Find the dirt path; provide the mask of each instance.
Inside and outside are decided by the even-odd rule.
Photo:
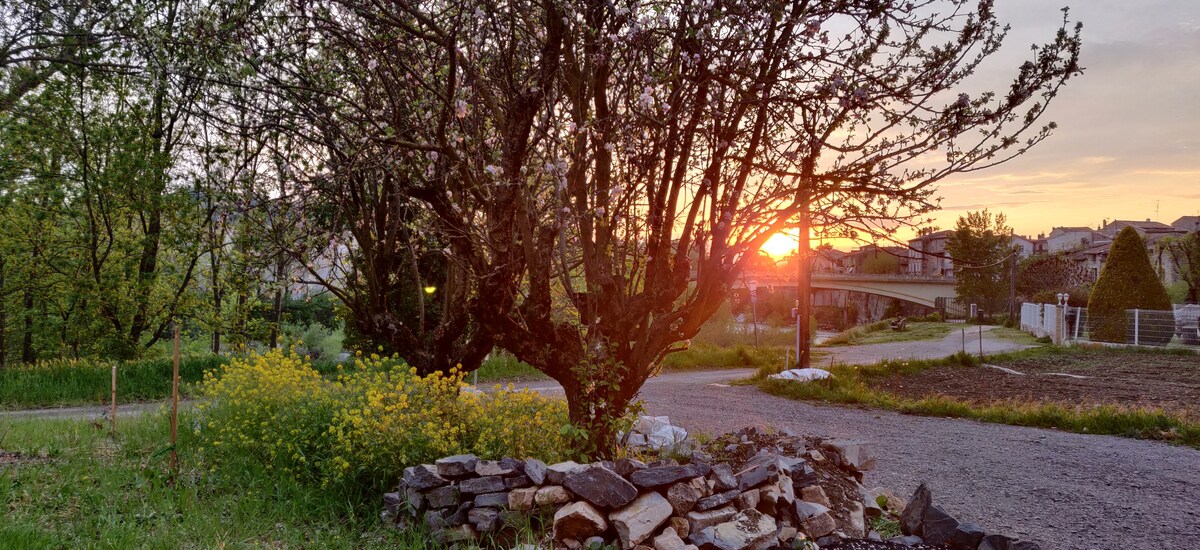
[[[829,354],[821,358],[820,363],[825,364],[832,362],[847,364],[870,364],[885,359],[931,359],[947,357],[965,349],[969,353],[978,354],[980,350],[980,341],[982,337],[983,354],[987,355],[1024,349],[1032,346],[1007,340],[994,336],[991,332],[996,326],[970,326],[964,325],[961,329],[957,328],[942,339],[846,346],[819,347],[818,349]]]

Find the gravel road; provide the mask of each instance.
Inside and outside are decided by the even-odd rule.
[[[996,326],[973,326],[962,325],[940,340],[926,340],[851,346],[836,346],[815,348],[830,354],[820,359],[821,364],[831,361],[846,364],[870,364],[885,359],[933,359],[946,357],[964,350],[972,354],[979,354],[981,339],[983,354],[987,355],[1024,349],[1031,346],[996,337],[991,332]]]

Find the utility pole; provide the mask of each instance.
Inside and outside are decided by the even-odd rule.
[[[811,251],[810,234],[810,226],[811,222],[809,209],[807,201],[801,210],[798,237],[798,253],[796,315],[796,341],[797,347],[796,368],[809,368],[811,359],[809,334],[811,330],[810,321],[811,298],[810,293],[810,265],[809,258]]]
[[[1008,312],[1008,318],[1010,323],[1013,322],[1016,308],[1015,282],[1017,267],[1017,256],[1016,249],[1014,249],[1011,257],[1010,274],[1010,296]]]

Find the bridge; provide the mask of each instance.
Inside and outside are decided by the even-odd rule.
[[[955,277],[889,274],[817,273],[811,275],[811,288],[816,289],[848,290],[889,297],[930,307],[937,307],[937,298],[955,296]],[[747,279],[754,278],[760,286],[772,286],[784,288],[796,288],[796,278],[764,277],[747,274]],[[738,287],[743,281],[738,281]]]

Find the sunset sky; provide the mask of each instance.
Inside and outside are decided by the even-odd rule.
[[[1153,219],[1169,223],[1183,215],[1200,215],[1200,0],[1077,0],[1068,4],[1051,0],[1001,0],[996,3],[998,18],[1012,26],[1003,49],[984,64],[971,83],[981,89],[1005,90],[1020,63],[1030,55],[1029,45],[1050,41],[1062,19],[1061,8],[1069,5],[1071,20],[1084,22],[1081,62],[1086,72],[1069,83],[1050,107],[1045,119],[1060,124],[1053,136],[1026,155],[991,170],[947,179],[941,184],[942,210],[934,214],[935,225],[947,230],[966,211],[987,208],[1005,213],[1016,233],[1033,237],[1056,226],[1097,226],[1106,219]],[[845,250],[855,245],[847,242],[834,245]],[[777,239],[770,252],[783,248]]]

